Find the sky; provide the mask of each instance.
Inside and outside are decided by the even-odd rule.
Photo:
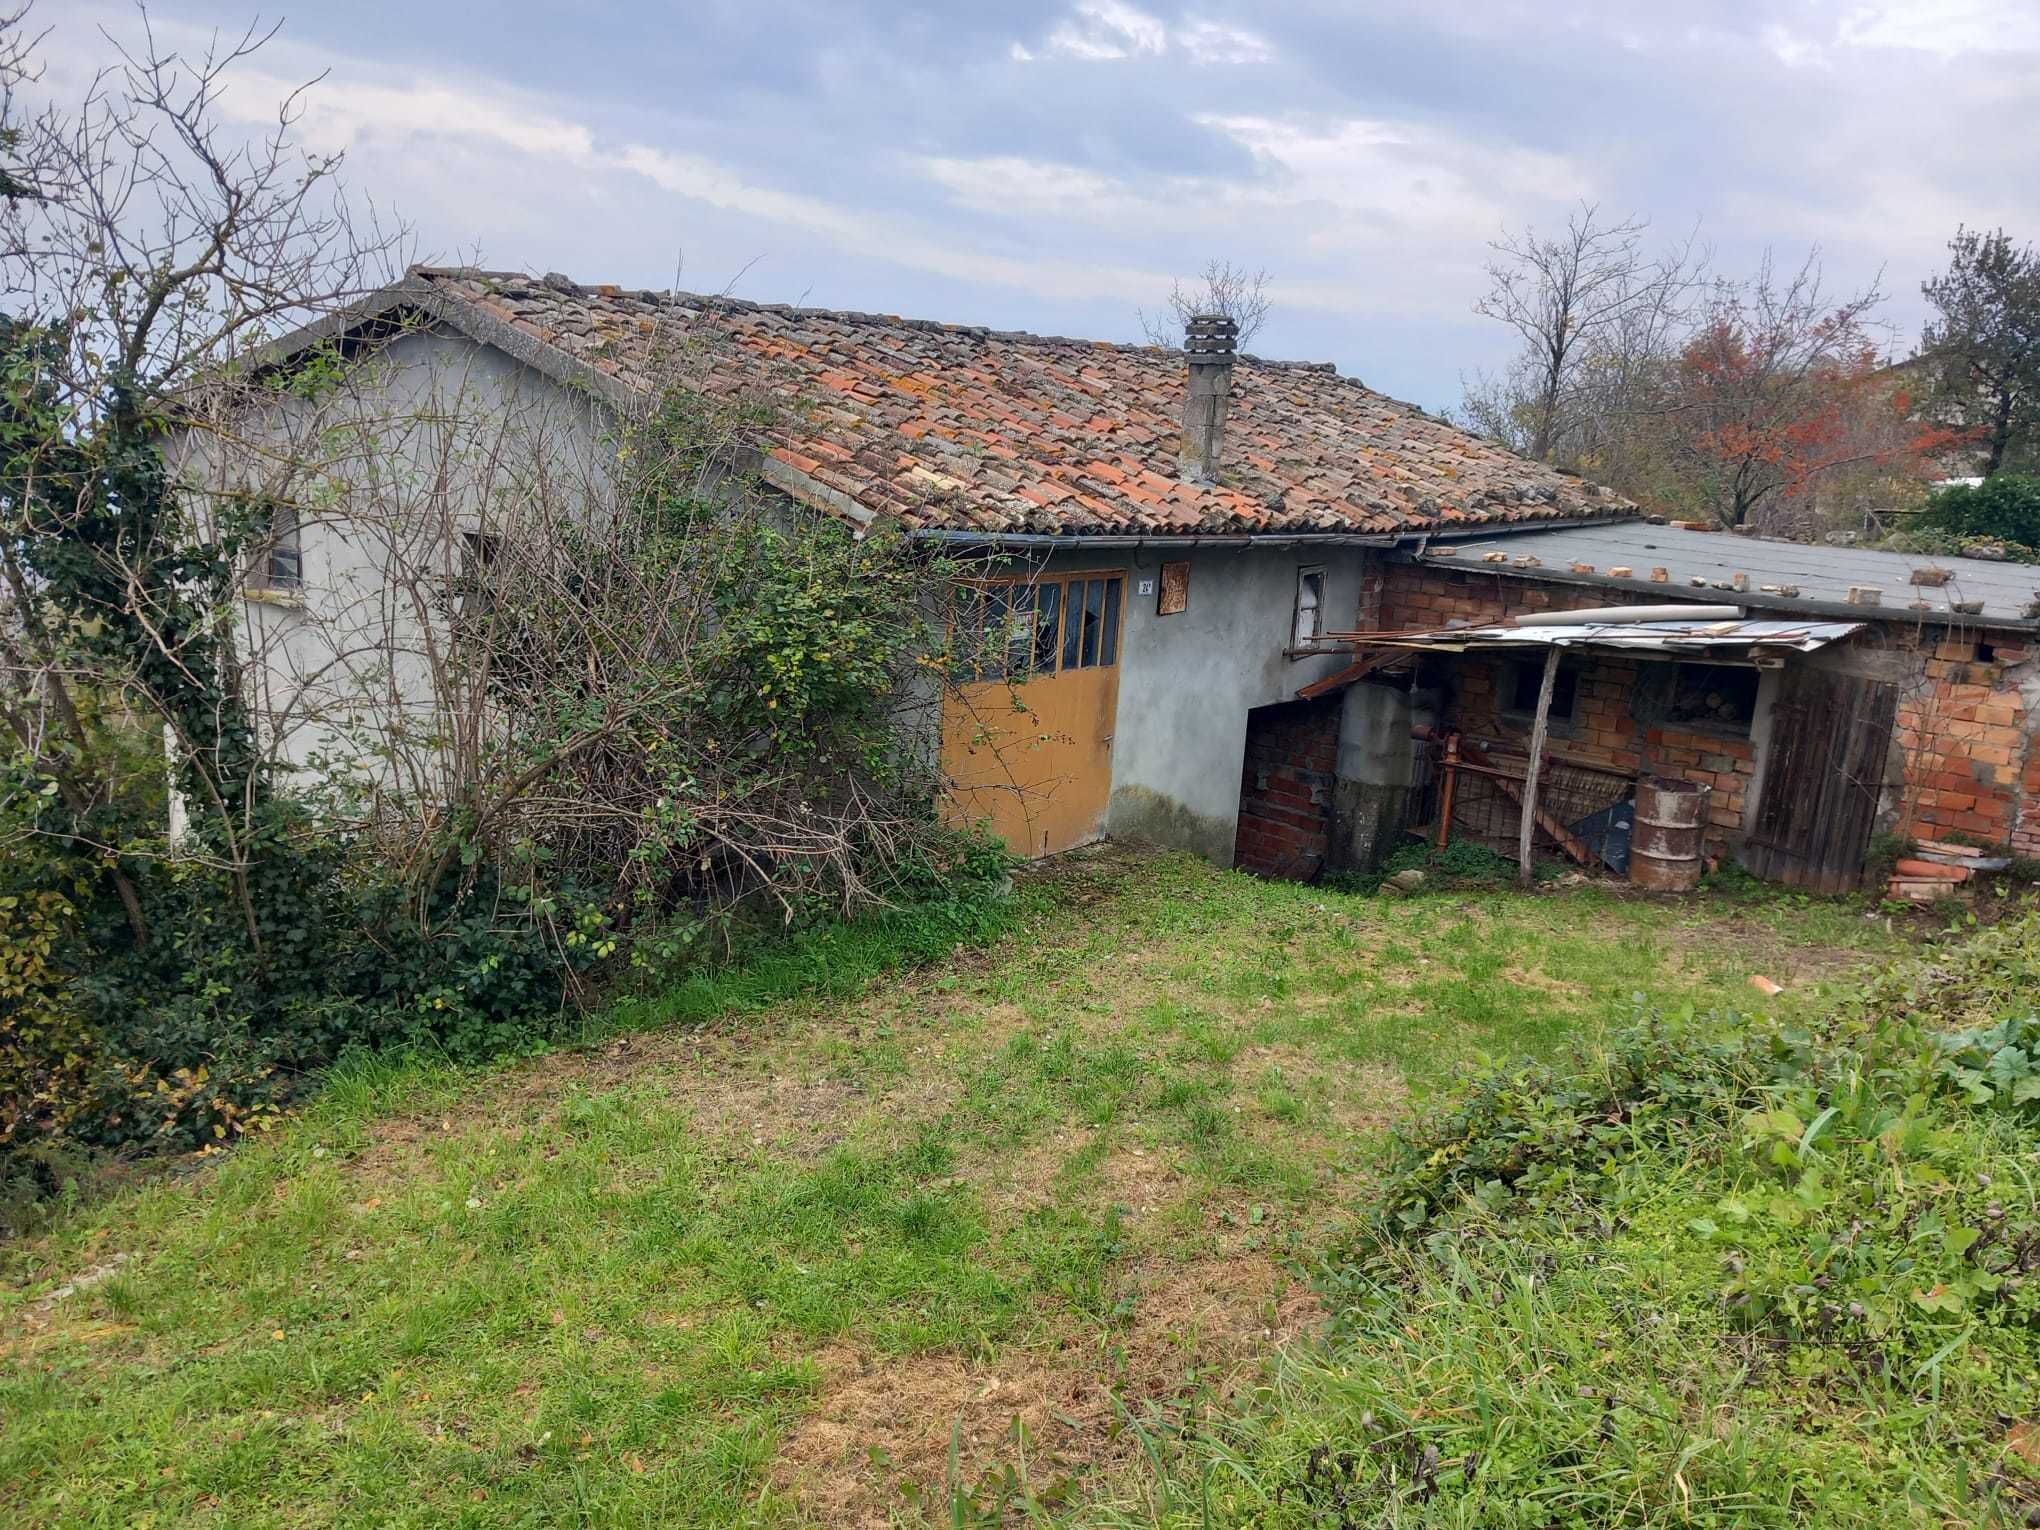
[[[1793,266],[1815,247],[1836,293],[1881,283],[1892,348],[1908,349],[1924,313],[1919,291],[1959,223],[2040,236],[2040,0],[1377,0],[1348,4],[1056,0],[1056,4],[775,0],[467,4],[356,0],[261,13],[225,0],[155,0],[149,10],[160,46],[201,50],[210,36],[281,19],[282,31],[238,73],[221,106],[231,130],[259,131],[284,93],[317,75],[298,128],[313,148],[345,151],[351,186],[412,225],[419,257],[640,286],[683,289],[1131,341],[1177,278],[1217,257],[1270,272],[1271,316],[1251,350],[1336,365],[1381,390],[1437,410],[1458,402],[1462,378],[1508,360],[1509,334],[1474,312],[1490,242],[1508,232],[1557,229],[1584,201],[1609,216],[1649,218],[1653,242],[1680,243],[1696,228],[1723,273],[1749,272],[1768,249]],[[43,0],[45,86],[61,96],[139,27],[133,7]]]

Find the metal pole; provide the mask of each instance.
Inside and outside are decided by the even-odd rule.
[[[1446,734],[1443,752],[1443,778],[1436,848],[1442,852],[1448,847],[1457,773],[1459,766],[1459,737],[1457,731]]]
[[[1549,712],[1560,655],[1560,648],[1554,643],[1548,649],[1537,702],[1529,748],[1529,758],[1522,802],[1519,835],[1519,883],[1526,888],[1532,883],[1532,842],[1536,823],[1537,801],[1543,754],[1546,744]]]

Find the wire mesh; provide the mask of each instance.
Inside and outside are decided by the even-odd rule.
[[[1507,773],[1508,781],[1473,769],[1460,769],[1454,791],[1451,836],[1470,837],[1504,854],[1515,854],[1521,823],[1520,797],[1528,763],[1526,751],[1485,750],[1488,765]],[[1538,805],[1544,816],[1570,830],[1603,811],[1635,795],[1633,773],[1548,757],[1539,782]],[[1533,853],[1564,854],[1558,840],[1540,823],[1533,833]]]

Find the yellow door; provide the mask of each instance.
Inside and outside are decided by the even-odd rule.
[[[948,816],[958,824],[986,821],[1014,852],[1034,858],[1098,839],[1111,783],[1111,748],[1116,716],[1118,659],[1121,642],[1124,574],[1120,571],[1086,571],[976,586],[966,606],[982,616],[992,637],[976,678],[952,687],[944,705],[941,761],[950,785]]]

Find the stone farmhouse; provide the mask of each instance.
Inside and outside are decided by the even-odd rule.
[[[2040,855],[2040,749],[2035,749],[2040,570],[1757,540],[1662,525],[1605,488],[1509,451],[1323,366],[1238,356],[1228,323],[1199,320],[1180,351],[469,270],[419,267],[370,299],[279,344],[280,366],[322,341],[347,358],[380,357],[385,387],[421,396],[447,374],[509,414],[541,405],[579,420],[581,449],[648,387],[654,338],[679,333],[693,341],[687,387],[773,403],[750,446],[765,492],[792,514],[900,524],[911,538],[1004,554],[982,597],[1012,635],[993,731],[947,708],[941,747],[954,815],[987,819],[1021,853],[1048,854],[1108,835],[1146,839],[1268,874],[1310,877],[1368,864],[1404,829],[1513,841],[1541,661],[1552,654],[1549,806],[1533,813],[1542,845],[1603,860],[1606,822],[1646,776],[1706,785],[1710,845],[1768,875],[1819,887],[1853,882],[1876,830],[1944,836]],[[350,535],[345,510],[283,526],[247,593],[267,704],[282,720],[308,687],[333,684],[336,614],[394,575]],[[1689,607],[1641,624],[1610,608]]]

